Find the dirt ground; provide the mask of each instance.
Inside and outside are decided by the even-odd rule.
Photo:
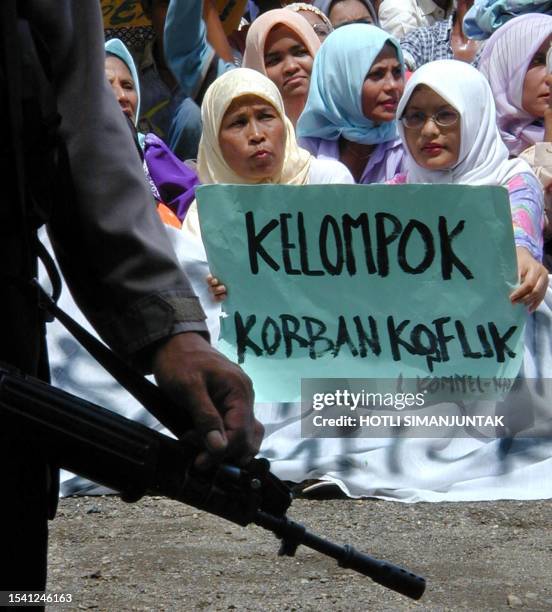
[[[295,500],[288,516],[307,525],[311,531],[340,543],[349,543],[373,556],[394,562],[426,577],[429,585],[423,598],[417,603],[373,583],[370,579],[338,567],[333,560],[301,546],[295,558],[277,556],[278,542],[273,535],[255,526],[243,528],[178,503],[158,498],[146,498],[135,504],[126,504],[114,496],[61,499],[57,519],[51,524],[49,592],[72,593],[72,604],[51,606],[47,610],[166,611],[287,611],[473,610],[552,610],[552,507],[549,501],[525,502],[497,502],[409,505],[373,500]]]

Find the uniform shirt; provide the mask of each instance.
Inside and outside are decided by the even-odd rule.
[[[96,0],[28,0],[26,10],[32,25],[37,24],[42,39],[49,50],[58,109],[62,119],[58,132],[66,145],[70,161],[74,198],[56,198],[55,211],[49,222],[49,231],[58,262],[77,304],[107,344],[124,357],[135,358],[144,369],[149,369],[143,350],[177,333],[191,331],[207,334],[205,316],[193,289],[181,270],[173,249],[153,205],[153,200],[125,119],[105,75],[105,55],[100,8]]]

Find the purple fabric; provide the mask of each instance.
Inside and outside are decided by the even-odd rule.
[[[145,138],[144,155],[151,178],[156,186],[163,203],[167,205],[182,222],[191,203],[195,197],[195,188],[200,182],[195,172],[175,156],[164,142],[153,133],[148,133]]]
[[[401,140],[399,138],[378,144],[369,159],[358,184],[384,183],[392,178],[403,169],[404,150]],[[305,137],[298,140],[300,146],[306,149],[319,159],[331,159],[340,161],[339,152],[339,145],[337,140],[325,140],[317,138],[309,138]]]
[[[531,13],[514,18],[497,30],[487,41],[480,59],[479,68],[489,82],[495,99],[497,112],[497,121],[502,138],[512,155],[518,155],[529,146],[542,140],[544,136],[544,127],[535,122],[536,118],[527,113],[522,107],[523,84],[530,62],[538,49],[552,32],[552,16]]]

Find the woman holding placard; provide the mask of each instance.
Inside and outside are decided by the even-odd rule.
[[[335,160],[318,160],[297,145],[293,126],[285,114],[283,100],[275,84],[259,72],[244,67],[222,74],[207,90],[202,106],[203,133],[200,141],[197,167],[201,184],[227,183],[232,184],[277,184],[298,185],[334,183],[341,184],[354,183],[353,179],[346,167]],[[200,234],[196,202],[191,205],[183,225],[184,231],[199,238]]]
[[[395,184],[406,183],[440,183],[505,186],[509,191],[519,276],[521,284],[510,296],[512,303],[523,303],[533,312],[545,296],[548,280],[547,272],[540,262],[542,258],[543,202],[542,190],[529,165],[524,161],[517,159],[510,160],[508,150],[502,141],[496,125],[495,108],[492,92],[483,75],[470,65],[454,60],[442,60],[423,65],[409,80],[398,108],[399,130],[406,149],[406,173],[397,175],[391,182]]]

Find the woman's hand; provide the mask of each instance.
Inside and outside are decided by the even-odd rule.
[[[213,297],[215,301],[220,302],[226,299],[227,295],[227,290],[225,285],[221,284],[218,279],[209,274],[206,279],[207,285],[208,283],[209,290]]]
[[[510,299],[513,304],[522,303],[528,307],[529,312],[534,312],[544,298],[548,285],[548,273],[545,267],[536,260],[526,248],[522,247],[516,247],[519,281],[522,284],[510,295]]]

